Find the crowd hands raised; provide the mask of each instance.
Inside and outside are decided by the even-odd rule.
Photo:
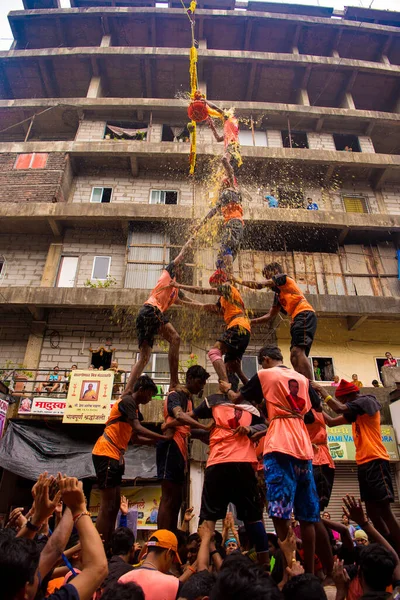
[[[180,528],[174,532],[161,530],[151,533],[148,542],[142,547],[135,543],[134,533],[128,527],[118,527],[113,531],[109,545],[105,545],[88,512],[82,485],[76,478],[59,474],[56,478],[43,473],[32,488],[33,504],[26,516],[21,508],[14,509],[6,526],[0,533],[0,569],[3,600],[30,600],[46,598],[53,600],[170,600],[223,600],[227,599],[276,600],[324,600],[328,598],[374,600],[398,598],[400,581],[400,562],[396,551],[369,521],[360,500],[347,496],[343,500],[343,510],[348,522],[352,520],[365,532],[366,542],[356,545],[346,524],[332,522],[327,512],[322,520],[327,531],[334,531],[341,537],[341,544],[331,537],[336,553],[329,574],[315,555],[316,575],[305,572],[303,560],[305,540],[299,539],[297,522],[293,519],[283,542],[274,534],[268,534],[270,564],[257,565],[257,553],[250,543],[245,527],[236,528],[232,512],[227,514],[223,522],[222,536],[205,520],[198,528],[197,533],[189,534],[189,525],[195,517],[192,507],[186,511]],[[121,496],[121,515],[128,513],[128,500]]]

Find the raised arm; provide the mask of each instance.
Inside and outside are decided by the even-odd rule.
[[[219,135],[214,124],[211,118],[209,118],[208,121],[208,123],[215,138],[217,142],[221,142],[224,141],[224,135]]]
[[[248,281],[244,280],[233,277],[232,280],[236,283],[245,287],[256,290],[260,290],[265,288],[267,287],[271,287],[273,284],[272,280],[267,280],[263,282],[259,282],[247,280]]]
[[[171,282],[170,286],[185,290],[196,294],[207,295],[212,295],[217,296],[218,292],[212,288],[203,288],[195,286],[191,286],[175,282]]]
[[[346,404],[344,404],[339,401],[331,396],[328,391],[325,387],[320,385],[315,382],[311,382],[312,387],[316,390],[330,408],[335,412],[339,414],[343,414],[349,410]],[[342,424],[337,422],[336,422],[335,425]],[[343,422],[348,423],[348,421],[346,420]]]
[[[43,579],[49,572],[58,562],[67,544],[73,529],[73,521],[72,514],[68,506],[65,510],[60,522],[43,549],[40,556],[39,567],[39,571]]]
[[[272,320],[279,314],[280,310],[280,305],[275,305],[277,306],[272,306],[268,313],[260,317],[253,319],[251,319],[251,324],[253,325],[257,325],[268,322]]]
[[[179,265],[183,260],[186,253],[194,242],[196,235],[198,231],[199,227],[197,227],[194,233],[188,240],[184,245],[179,253],[176,258],[172,261],[175,266]]]
[[[87,511],[85,499],[82,488],[82,483],[75,478],[63,478],[60,482],[60,488],[64,502],[71,511],[78,534],[82,549],[81,557],[82,561],[82,569],[80,574],[69,583],[76,588],[80,600],[90,600],[95,591],[104,580],[108,572],[107,562],[102,541]]]

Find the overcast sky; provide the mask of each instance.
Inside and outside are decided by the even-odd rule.
[[[9,11],[23,9],[23,4],[22,0],[0,0],[0,50],[7,50],[10,46],[12,42],[12,36],[11,31],[8,25],[7,15]],[[362,6],[367,8],[371,5],[371,0],[294,0],[286,0],[286,3],[294,3],[306,5],[315,5],[331,7],[341,9],[345,6]],[[400,0],[372,0],[372,4],[372,8],[395,10],[400,10]],[[66,8],[70,7],[70,0],[61,0],[61,6]],[[281,0],[268,0],[279,4]]]

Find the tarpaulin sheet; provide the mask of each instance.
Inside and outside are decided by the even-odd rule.
[[[78,425],[68,431],[67,427],[53,424],[51,429],[43,423],[33,422],[10,421],[6,432],[0,443],[0,466],[5,469],[30,480],[36,480],[40,473],[46,471],[50,474],[55,475],[59,472],[82,479],[95,476],[91,455],[94,443],[91,438],[96,431],[87,434],[87,428],[81,429],[81,435],[76,435]],[[125,473],[123,479],[150,478],[156,478],[156,468],[155,447],[139,446],[129,446],[125,458]]]

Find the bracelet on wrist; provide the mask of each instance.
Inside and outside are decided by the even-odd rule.
[[[324,399],[324,400],[326,403],[331,400],[333,400],[333,397],[330,395],[329,395],[325,398]]]
[[[30,518],[26,521],[25,526],[28,530],[35,532],[38,532],[41,528],[42,527],[42,523],[41,523],[38,525],[33,524],[31,520],[31,518]]]
[[[219,551],[216,549],[210,552],[210,557],[214,556],[215,554],[219,554]]]
[[[75,526],[78,522],[83,516],[87,516],[91,517],[91,513],[88,511],[86,510],[79,513],[77,515],[73,516],[73,522]]]
[[[197,572],[197,569],[196,569],[189,565],[187,568],[189,570],[194,574],[198,573]]]

